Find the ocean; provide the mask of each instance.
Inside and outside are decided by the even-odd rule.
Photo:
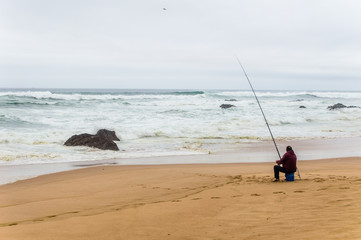
[[[225,148],[234,148],[243,143],[269,141],[270,135],[256,101],[251,91],[222,90],[131,90],[113,89],[109,90],[99,89],[1,89],[0,94],[0,165],[14,165],[114,159],[197,154],[205,154]],[[361,108],[346,108],[329,111],[328,106],[341,103],[347,106],[361,106],[361,92],[286,91],[256,91],[276,141],[285,140],[361,137]],[[107,151],[86,147],[67,147],[62,144],[74,134],[88,133],[93,134],[103,128],[115,131],[121,141],[117,142],[120,151]],[[220,108],[221,104],[231,104],[235,106],[227,109]]]

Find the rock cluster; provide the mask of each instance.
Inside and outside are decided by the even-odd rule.
[[[338,103],[331,106],[328,106],[328,109],[331,110],[339,109],[344,108],[360,108],[356,106],[346,106],[340,103]]]
[[[228,108],[235,107],[235,105],[229,104],[224,104],[220,105],[221,108],[226,109]]]
[[[67,140],[64,144],[64,145],[69,146],[85,146],[92,147],[104,150],[110,150],[119,151],[119,149],[117,145],[114,141],[120,141],[120,139],[116,136],[115,131],[111,131],[106,129],[102,129],[98,131],[96,135],[87,134],[87,133],[82,134],[78,135],[74,135]]]

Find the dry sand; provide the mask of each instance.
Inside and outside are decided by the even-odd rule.
[[[295,175],[296,182],[272,183],[273,163],[212,164],[141,166],[101,166],[47,175],[6,185],[0,186],[0,239],[37,239],[157,239],[323,239],[361,239],[361,157],[345,158],[311,161],[298,161],[302,180]]]

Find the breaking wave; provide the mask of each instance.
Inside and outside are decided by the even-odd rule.
[[[10,161],[26,161],[31,162],[35,159],[52,162],[53,161],[83,160],[118,158],[125,156],[154,156],[165,153],[184,154],[188,147],[206,150],[206,144],[235,144],[241,142],[247,142],[269,140],[270,136],[253,95],[252,91],[210,90],[205,91],[189,90],[81,90],[0,90],[0,147],[3,152],[18,152],[22,154]],[[349,106],[360,106],[361,92],[279,91],[257,91],[257,95],[261,100],[263,108],[276,139],[361,137],[361,109],[357,108],[330,111],[326,108],[339,102]],[[119,148],[125,150],[118,153],[104,152],[86,148],[67,148],[62,145],[73,134],[87,133],[94,134],[99,128],[110,128],[116,131],[122,140],[119,144]],[[231,109],[221,109],[220,105],[229,101],[235,106]],[[12,159],[9,154],[5,158]],[[56,155],[61,157],[51,158]],[[305,107],[300,109],[300,105]]]

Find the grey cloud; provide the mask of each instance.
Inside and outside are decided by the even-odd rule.
[[[0,83],[6,87],[24,87],[32,83],[46,87],[73,87],[73,78],[89,87],[148,88],[155,87],[166,88],[247,88],[248,85],[240,84],[239,67],[235,59],[235,53],[241,58],[248,71],[263,88],[282,89],[302,89],[299,78],[309,82],[307,89],[319,89],[326,88],[361,90],[360,82],[361,52],[361,28],[359,11],[361,2],[354,0],[339,1],[307,0],[290,1],[286,0],[222,1],[217,0],[183,1],[160,0],[156,1],[135,0],[131,1],[29,1],[21,0],[15,1],[5,0],[0,2],[0,30],[2,34],[0,41]],[[103,79],[101,86],[97,79]],[[334,79],[340,79],[339,83]]]

